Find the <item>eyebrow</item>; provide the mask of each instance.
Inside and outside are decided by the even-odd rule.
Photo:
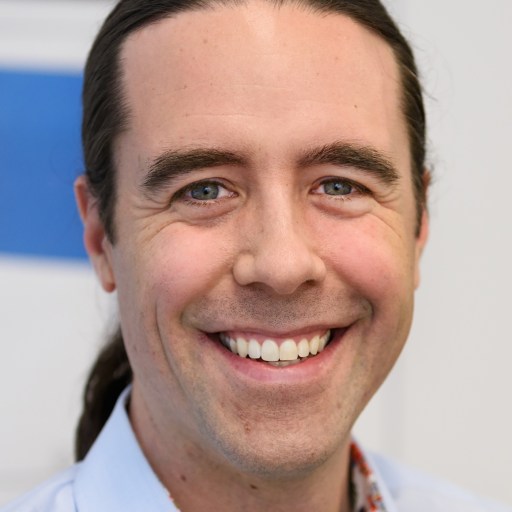
[[[197,170],[228,165],[247,165],[247,159],[242,155],[229,151],[213,148],[195,148],[187,150],[168,150],[161,154],[151,163],[142,183],[142,188],[147,194],[156,193],[177,178]],[[345,167],[349,166],[374,176],[382,182],[391,185],[399,180],[399,174],[388,158],[381,152],[371,147],[344,142],[336,142],[306,151],[298,160],[298,166],[302,168],[318,165],[329,164]]]
[[[154,193],[162,189],[174,179],[187,174],[196,170],[228,165],[242,165],[246,162],[242,156],[232,152],[211,148],[206,149],[198,148],[187,150],[168,150],[159,156],[152,162],[142,183],[143,190],[148,193]]]
[[[330,164],[345,167],[353,167],[363,172],[373,176],[385,184],[393,185],[400,179],[400,175],[388,157],[381,152],[372,147],[366,146],[361,146],[353,143],[341,142],[335,142],[321,147],[306,151],[299,160],[300,167],[307,167],[315,165]]]

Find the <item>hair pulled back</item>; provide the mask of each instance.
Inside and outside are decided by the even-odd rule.
[[[116,171],[114,153],[114,142],[126,128],[129,120],[129,107],[123,98],[121,51],[123,43],[129,35],[151,24],[185,11],[202,9],[217,5],[232,5],[243,4],[245,0],[121,0],[106,19],[95,40],[89,55],[84,73],[82,138],[85,166],[85,174],[91,194],[97,202],[99,213],[109,240],[115,244]],[[426,124],[422,91],[412,50],[383,5],[377,0],[267,0],[278,6],[282,4],[293,3],[320,13],[337,13],[347,15],[383,39],[392,49],[399,66],[402,85],[402,107],[408,130],[418,226],[425,206],[425,190],[423,176],[425,164]],[[76,433],[75,452],[77,460],[81,460],[86,454],[108,418],[120,393],[132,381],[132,372],[124,346],[120,328],[101,352],[91,370],[83,396],[83,410]]]

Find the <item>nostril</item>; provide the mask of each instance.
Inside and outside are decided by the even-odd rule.
[[[255,254],[251,253],[240,254],[233,267],[233,275],[236,282],[243,287],[253,284],[260,284],[264,285],[280,295],[291,295],[305,283],[312,284],[321,282],[326,274],[326,267],[323,261],[318,255],[307,250],[299,253],[291,251],[270,252],[261,250]]]

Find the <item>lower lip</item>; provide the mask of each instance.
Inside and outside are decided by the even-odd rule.
[[[207,337],[209,342],[214,345],[220,356],[224,359],[226,364],[239,374],[239,379],[250,381],[257,381],[261,383],[284,384],[288,385],[296,383],[304,384],[324,377],[333,365],[336,353],[343,344],[342,341],[346,336],[349,328],[335,330],[333,338],[322,352],[299,363],[283,367],[276,367],[261,361],[244,358],[234,354],[220,343]]]

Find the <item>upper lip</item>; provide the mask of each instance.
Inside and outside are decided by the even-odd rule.
[[[260,336],[265,336],[271,338],[290,338],[314,334],[323,333],[329,330],[341,329],[349,327],[350,324],[341,325],[339,324],[329,324],[324,324],[308,325],[303,327],[283,330],[279,329],[266,328],[251,326],[231,326],[211,332],[209,334],[232,333],[247,334],[245,335],[254,334]]]

